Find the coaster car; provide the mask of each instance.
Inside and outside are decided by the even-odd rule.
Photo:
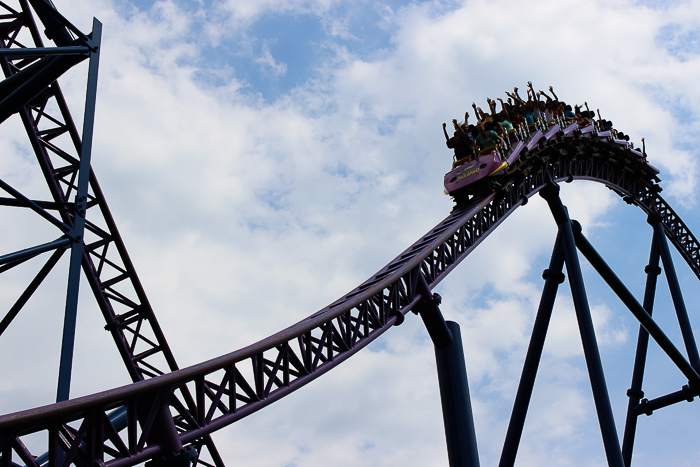
[[[491,148],[477,158],[472,160],[463,159],[455,162],[453,170],[446,174],[444,179],[445,193],[452,195],[458,192],[461,194],[473,195],[489,188],[487,181],[487,177],[499,173],[508,167],[508,162],[503,160],[496,148]]]

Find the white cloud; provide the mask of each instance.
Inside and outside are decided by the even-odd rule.
[[[286,74],[287,70],[287,65],[284,63],[278,63],[271,54],[267,47],[263,47],[263,52],[262,56],[258,57],[255,61],[263,67],[265,71],[269,70],[272,75],[276,77],[282,76]]]
[[[669,23],[690,29],[700,8],[693,2],[655,10],[628,2],[540,3],[471,1],[450,10],[438,2],[406,5],[383,18],[394,32],[390,45],[361,60],[340,42],[334,44],[336,55],[305,83],[269,103],[247,92],[236,69],[229,69],[228,83],[220,88],[198,82],[203,44],[200,33],[228,39],[224,19],[242,30],[263,14],[315,13],[324,21],[332,21],[330,2],[235,2],[190,14],[175,2],[158,2],[151,11],[126,13],[109,2],[58,4],[63,13],[86,31],[94,14],[105,24],[93,165],[130,253],[179,363],[186,366],[247,345],[311,314],[355,287],[443,218],[452,207],[440,186],[451,156],[442,139],[440,123],[461,115],[470,105],[532,80],[538,88],[552,84],[562,100],[588,103],[637,141],[644,135],[651,162],[660,167],[672,203],[695,202],[697,163],[691,150],[697,143],[697,113],[680,116],[676,104],[692,109],[699,105],[697,58],[677,59],[656,38]],[[225,457],[243,465],[445,465],[446,460],[432,350],[420,320],[412,316],[382,339],[381,346],[365,351],[305,389],[215,435]],[[540,271],[546,267],[556,230],[546,204],[537,197],[510,217],[440,286],[445,316],[461,323],[483,465],[493,464],[498,455],[541,290]],[[518,465],[571,465],[591,451],[591,465],[603,458],[573,311],[564,286],[556,304]],[[19,348],[35,366],[5,359],[0,364],[3,376],[3,411],[51,402],[54,395],[57,336],[62,310],[52,307],[51,319],[43,317],[53,295],[40,296],[0,342],[2,355]],[[73,396],[126,383],[119,359],[83,286]],[[602,186],[577,182],[562,188],[564,202],[588,234],[619,228],[620,201]],[[44,184],[35,165],[14,147],[25,142],[16,121],[3,123],[1,177],[38,193]],[[612,317],[619,309],[596,304],[593,309],[603,353],[627,346],[625,324]],[[82,121],[83,67],[66,76],[63,85],[76,120]],[[28,272],[0,289],[5,304],[32,272]],[[27,239],[12,229],[2,230],[3,245]],[[263,64],[281,73],[284,64],[265,54]],[[40,349],[23,341],[31,333],[48,344]],[[681,216],[694,228],[698,215],[681,207]],[[329,36],[360,33],[329,28]],[[641,465],[651,449],[639,445]],[[60,276],[49,287],[63,293]],[[37,317],[46,321],[46,329],[32,326]],[[612,364],[629,372],[628,361]]]

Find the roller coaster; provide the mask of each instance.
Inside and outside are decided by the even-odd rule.
[[[559,230],[549,266],[543,275],[545,283],[499,466],[514,465],[555,296],[567,269],[608,465],[630,466],[638,416],[700,395],[700,359],[668,245],[669,241],[700,280],[700,244],[674,210],[660,195],[659,180],[639,152],[607,130],[555,123],[522,132],[516,145],[520,157],[489,191],[462,199],[445,219],[362,284],[323,309],[259,342],[194,366],[179,368],[143,289],[90,164],[94,113],[102,26],[96,19],[91,34],[82,33],[45,0],[20,0],[16,8],[0,2],[0,62],[6,79],[0,83],[0,123],[18,113],[53,198],[33,201],[1,179],[0,188],[10,196],[0,199],[0,206],[30,210],[58,231],[56,240],[0,255],[0,274],[28,261],[43,262],[36,275],[0,320],[0,335],[5,331],[65,252],[70,254],[57,403],[0,416],[0,463],[1,467],[59,465],[126,467],[149,461],[149,465],[225,465],[209,435],[281,399],[329,371],[402,322],[411,310],[423,319],[438,350],[450,344],[433,289],[516,209],[524,205],[538,193],[548,202]],[[560,201],[558,183],[585,180],[601,183],[647,215],[653,234],[644,298],[641,305],[590,244]],[[621,445],[615,426],[579,265],[578,249],[641,324],[625,426]],[[78,398],[69,399],[78,287],[82,269],[133,384]],[[650,336],[689,382],[671,394],[646,399],[641,388]],[[75,124],[57,80],[68,69],[85,60],[89,62],[85,116],[81,133]],[[652,317],[657,277],[661,272],[660,261],[666,273],[686,352],[677,348]],[[475,444],[456,438],[468,450],[463,459],[450,458],[450,465],[479,465]],[[35,16],[44,25],[46,35],[56,46],[45,46]],[[42,446],[24,441],[39,432]]]

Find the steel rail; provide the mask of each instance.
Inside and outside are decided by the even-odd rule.
[[[550,179],[556,181],[590,180],[605,184],[630,204],[635,204],[647,213],[659,212],[667,236],[698,276],[698,241],[661,196],[655,173],[624,143],[614,140],[604,133],[548,132],[548,136],[526,141],[532,149],[523,156],[512,172],[502,177],[504,189],[472,200],[466,206],[458,206],[439,224],[361,285],[335,302],[305,319],[269,337],[242,349],[190,367],[137,383],[69,401],[0,416],[0,434],[6,440],[13,440],[29,433],[45,430],[49,432],[48,439],[67,450],[88,439],[113,445],[100,451],[109,454],[104,465],[121,466],[133,465],[158,455],[161,448],[136,441],[149,433],[137,434],[136,409],[155,411],[144,400],[162,401],[172,411],[182,444],[191,443],[272,403],[315,379],[356,353],[394,325],[403,321],[405,315],[423,299],[418,284],[422,275],[431,290],[515,210],[541,189]],[[107,436],[101,424],[91,422],[96,412],[104,413],[118,406],[126,406],[129,422],[122,443]],[[60,428],[70,422],[79,422],[91,436],[57,437]],[[180,391],[191,392],[195,400],[194,408],[168,396]]]

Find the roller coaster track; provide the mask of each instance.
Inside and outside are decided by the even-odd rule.
[[[153,437],[156,430],[163,430],[163,412],[172,417],[173,432],[182,447],[209,448],[215,464],[223,465],[208,435],[286,396],[348,359],[404,319],[406,314],[432,298],[432,290],[516,209],[550,182],[589,180],[604,184],[628,202],[648,214],[658,214],[667,237],[700,280],[700,243],[660,194],[658,179],[639,153],[607,132],[573,126],[561,128],[557,125],[527,136],[523,142],[528,149],[509,173],[498,178],[500,188],[456,206],[444,220],[356,289],[309,317],[269,337],[232,353],[179,370],[136,274],[94,174],[90,172],[86,234],[82,267],[134,383],[129,385],[88,396],[0,416],[0,450],[2,466],[10,466],[14,454],[28,466],[38,466],[35,456],[47,452],[50,465],[58,465],[63,451],[65,464],[127,466],[172,455]],[[43,204],[58,211],[65,224],[73,224],[71,196],[75,191],[81,140],[56,81],[18,110],[55,201]],[[3,48],[24,48],[17,39],[24,28],[29,31],[37,47],[44,47],[25,0],[21,0],[22,9],[8,11],[0,19]],[[45,433],[46,444],[33,455],[21,439],[37,431]],[[6,76],[12,76],[32,62],[4,57],[1,63]],[[71,153],[54,142],[67,134]],[[119,423],[109,412],[121,409]]]

